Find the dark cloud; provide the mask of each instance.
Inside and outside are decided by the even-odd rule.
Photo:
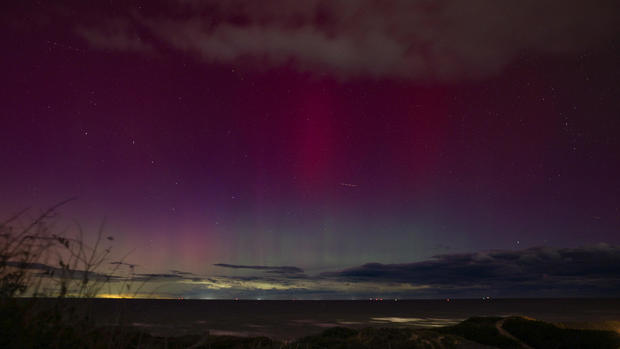
[[[292,266],[273,266],[251,265],[237,265],[231,264],[219,263],[213,265],[219,267],[237,269],[244,269],[259,270],[277,274],[289,274],[302,273],[305,271],[300,268]]]
[[[28,263],[12,261],[8,261],[4,263],[8,266],[24,270],[42,271],[37,276],[46,277],[56,277],[77,280],[82,280],[86,274],[89,280],[96,281],[113,281],[122,279],[121,277],[114,275],[91,271],[85,272],[87,271],[68,268],[61,268],[52,266],[42,263]]]
[[[382,297],[407,298],[473,297],[489,295],[495,297],[583,297],[612,296],[620,294],[620,246],[601,244],[593,246],[574,248],[539,247],[515,251],[500,250],[472,253],[438,255],[429,260],[419,262],[399,264],[370,263],[340,271],[323,273],[315,276],[306,276],[301,268],[285,266],[239,265],[219,263],[215,265],[223,268],[256,270],[265,272],[258,275],[201,277],[191,273],[175,270],[170,273],[146,273],[133,275],[129,278],[89,272],[89,279],[116,281],[143,281],[159,291],[162,283],[166,283],[168,292],[181,296],[221,298],[240,297],[254,298],[251,294],[264,298],[290,297],[296,298],[362,298],[377,296],[378,291]],[[8,262],[9,266],[32,270],[42,271],[41,276],[47,276],[52,271],[58,276],[63,270],[40,263],[23,264],[16,262]],[[77,280],[83,276],[83,271],[70,270],[68,275]]]
[[[121,261],[116,261],[108,263],[112,265],[126,266],[130,268],[134,268],[139,265],[136,264],[123,262]]]
[[[289,65],[302,70],[333,74],[342,77],[359,76],[449,79],[477,78],[496,74],[522,54],[545,55],[563,55],[595,50],[617,39],[619,33],[620,3],[614,0],[545,0],[484,0],[458,1],[395,0],[391,1],[359,0],[260,1],[244,0],[191,2],[179,0],[170,3],[162,10],[161,4],[134,8],[127,6],[113,17],[79,25],[76,30],[93,48],[129,51],[149,51],[154,46],[171,48],[197,55],[207,62],[240,64],[250,62],[262,67]],[[143,37],[150,38],[151,43],[146,43]]]
[[[123,275],[123,273],[116,275],[100,272],[88,271],[88,277],[90,280],[105,281],[152,281],[175,280],[204,280],[201,278],[196,278],[194,274],[188,272],[176,271],[169,273],[140,273]],[[65,277],[73,279],[82,279],[86,271],[74,269],[66,269],[55,267],[41,263],[26,263],[9,261],[5,264],[24,270],[37,270],[43,272],[37,275],[44,277]],[[111,262],[112,265],[132,265],[122,262]]]
[[[194,273],[176,270],[170,270],[170,273],[142,273],[134,274],[131,279],[134,281],[165,281],[167,280],[172,281],[177,281],[186,280],[199,281],[204,280],[203,278],[198,276]]]
[[[24,262],[8,261],[4,263],[8,266],[15,267],[20,269],[31,270],[40,270],[45,271],[50,270],[60,270],[60,268],[53,267],[42,263],[30,263]]]
[[[607,295],[620,293],[620,246],[601,245],[577,248],[556,248],[542,247],[516,251],[495,251],[461,254],[447,254],[435,256],[432,260],[403,264],[388,264],[372,263],[336,272],[322,273],[321,277],[353,282],[402,283],[427,286],[421,293],[436,294],[473,294],[475,290],[494,293],[501,296],[564,295]]]

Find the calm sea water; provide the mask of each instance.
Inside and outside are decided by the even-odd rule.
[[[402,326],[429,327],[453,324],[472,316],[497,316],[522,315],[549,322],[615,322],[620,324],[620,299],[532,299],[452,300],[419,300],[349,301],[314,301],[186,300],[126,300],[92,299],[88,300],[71,300],[80,308],[90,308],[98,322],[103,325],[117,323],[121,318],[124,323],[140,327],[156,335],[177,335],[203,333],[207,330],[214,334],[247,335],[266,335],[274,338],[289,339],[320,332],[327,327],[340,326],[356,327],[383,326]]]

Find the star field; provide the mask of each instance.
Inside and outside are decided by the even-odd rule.
[[[27,207],[43,209],[72,196],[78,199],[62,208],[62,220],[77,221],[91,232],[106,218],[106,231],[115,238],[116,251],[132,251],[127,260],[147,274],[180,270],[203,277],[230,278],[265,272],[269,280],[225,279],[251,295],[253,289],[284,289],[293,275],[265,269],[223,268],[213,264],[240,266],[293,266],[304,270],[303,289],[327,289],[340,296],[349,291],[361,295],[374,287],[370,278],[361,281],[358,292],[334,279],[369,263],[404,265],[428,260],[434,256],[497,250],[517,252],[531,248],[573,248],[620,245],[620,161],[620,102],[619,32],[612,2],[599,1],[601,6],[568,4],[563,14],[535,13],[512,3],[515,15],[491,30],[477,27],[472,14],[450,15],[456,3],[449,1],[434,8],[377,9],[377,18],[358,8],[358,17],[350,17],[343,7],[325,5],[283,6],[279,16],[270,5],[261,10],[240,1],[237,7],[214,4],[192,10],[177,0],[155,4],[96,2],[90,5],[70,1],[53,4],[28,3],[9,5],[3,15],[0,153],[2,164],[0,214],[2,218]],[[399,276],[395,294],[415,296],[420,288]],[[481,21],[496,15],[497,7],[481,2]],[[518,15],[545,26],[538,31],[519,24]],[[430,22],[419,38],[411,33],[425,17]],[[566,23],[582,31],[573,38],[563,29]],[[434,28],[433,19],[441,19],[447,26]],[[190,293],[199,298],[201,286],[195,286]],[[563,5],[552,0],[550,9]],[[396,13],[403,13],[411,28]]]

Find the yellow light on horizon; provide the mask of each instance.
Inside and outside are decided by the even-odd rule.
[[[111,294],[100,294],[96,296],[96,298],[100,298],[117,299],[131,299],[138,298],[131,295],[127,295]]]
[[[179,299],[179,297],[173,297],[165,296],[150,294],[146,295],[126,294],[103,293],[97,295],[96,298],[117,299]]]

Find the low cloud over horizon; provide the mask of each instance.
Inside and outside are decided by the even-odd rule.
[[[428,286],[427,290],[437,295],[466,296],[485,294],[501,297],[557,296],[581,295],[598,296],[613,294],[620,290],[620,247],[605,244],[574,248],[535,247],[516,251],[497,250],[482,252],[438,255],[427,261],[403,264],[390,264],[370,263],[336,272],[321,273],[322,277],[343,281],[356,282],[398,283],[423,284]]]
[[[307,276],[301,268],[290,266],[270,266],[222,264],[215,264],[221,268],[255,270],[262,274],[243,276],[205,276],[177,270],[161,274],[134,274],[130,277],[123,277],[117,274],[109,276],[110,283],[144,282],[143,290],[134,297],[173,297],[223,299],[237,298],[286,299],[362,299],[370,297],[399,298],[473,298],[488,296],[503,298],[522,297],[596,297],[613,295],[620,293],[620,246],[600,244],[591,246],[571,248],[537,247],[514,251],[498,250],[467,253],[437,255],[428,260],[413,263],[393,264],[369,263],[357,267]],[[26,269],[45,270],[51,268],[41,264],[25,265]],[[96,274],[102,281],[104,274]]]
[[[237,269],[260,270],[271,273],[285,274],[302,273],[305,271],[300,268],[292,266],[274,266],[252,265],[239,265],[222,263],[218,263],[213,265],[215,266],[224,268]]]

